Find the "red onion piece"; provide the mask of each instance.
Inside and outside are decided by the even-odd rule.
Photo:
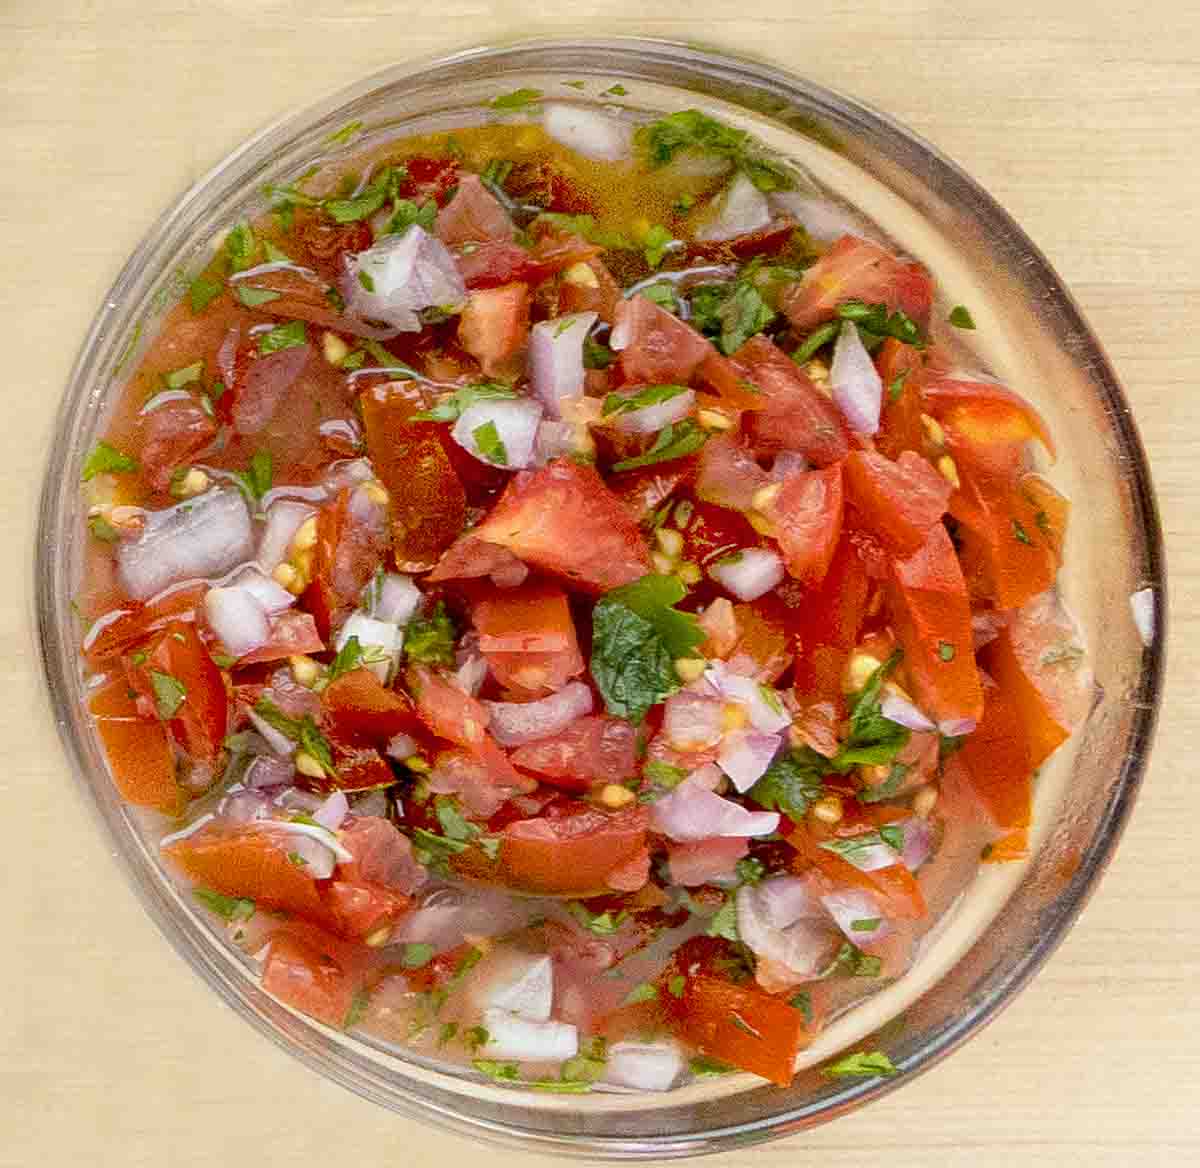
[[[744,512],[752,507],[755,494],[770,482],[770,477],[758,464],[750,450],[725,435],[709,439],[701,450],[698,461],[695,489],[699,499]]]
[[[743,837],[715,837],[708,839],[670,845],[668,849],[668,865],[671,882],[686,887],[696,887],[732,874],[738,861],[748,855],[748,841]]]
[[[718,795],[690,778],[684,780],[668,795],[651,805],[650,820],[654,830],[679,842],[689,842],[717,836],[756,836],[769,834],[778,828],[780,817],[776,812],[752,812],[732,801]]]
[[[353,819],[342,825],[341,842],[352,855],[361,879],[380,884],[407,894],[414,893],[427,882],[427,871],[414,858],[410,841],[388,819],[356,813]]]
[[[242,824],[269,817],[270,799],[255,790],[246,789],[232,791],[219,805],[219,814],[222,819],[232,824]]]
[[[525,469],[533,462],[534,447],[543,410],[541,405],[529,399],[503,400],[482,401],[463,410],[450,432],[454,440],[477,459],[490,465],[506,469]],[[478,430],[485,426],[493,427],[501,445],[498,452],[481,445],[476,436]]]
[[[283,786],[291,783],[296,772],[291,759],[263,754],[253,759],[247,768],[242,780],[247,787],[258,788]]]
[[[970,718],[959,718],[942,720],[937,725],[938,732],[947,737],[959,737],[973,732],[977,727],[977,720]]]
[[[819,242],[831,243],[844,235],[864,236],[864,228],[859,218],[840,206],[828,200],[796,190],[771,192],[768,196],[768,203],[774,212],[785,214],[799,221],[804,227],[810,237]]]
[[[632,125],[613,116],[580,106],[555,103],[545,105],[543,112],[543,126],[548,136],[587,158],[599,161],[614,162],[628,159],[632,152]]]
[[[745,705],[752,727],[756,730],[769,734],[785,730],[791,723],[792,719],[779,693],[771,687],[733,670],[725,662],[715,661],[710,663],[703,676],[703,681],[722,697]]]
[[[779,751],[782,739],[780,734],[766,734],[752,730],[735,730],[726,734],[721,745],[716,763],[729,778],[739,793],[746,793],[768,769]]]
[[[544,418],[539,425],[535,445],[534,465],[542,466],[558,458],[570,456],[574,452],[576,445],[576,426],[567,422],[550,420]]]
[[[347,271],[340,284],[348,312],[358,317],[382,321],[401,331],[416,332],[422,327],[418,312],[431,307],[455,309],[466,301],[466,288],[446,244],[414,224],[402,236],[387,235],[374,246],[347,260]]]
[[[830,372],[833,399],[846,419],[851,429],[861,435],[873,435],[878,432],[882,405],[882,381],[869,354],[863,344],[856,325],[848,320],[841,326],[835,346]]]
[[[250,721],[258,732],[262,736],[273,753],[279,757],[290,759],[293,753],[294,745],[290,739],[280,731],[268,723],[254,711],[250,710],[247,714]]]
[[[669,697],[664,706],[662,732],[673,749],[686,753],[699,751],[715,745],[720,741],[723,730],[723,708],[721,700],[685,689]]]
[[[574,680],[549,697],[530,702],[520,703],[486,701],[482,704],[489,710],[491,717],[489,728],[494,738],[503,746],[517,746],[556,734],[578,718],[590,713],[593,707],[593,698],[590,686]]]
[[[919,869],[931,856],[933,845],[933,831],[927,820],[914,816],[895,825],[903,831],[904,845],[901,855],[901,859],[905,866],[912,871]]]
[[[766,197],[746,175],[739,173],[711,203],[708,210],[708,217],[695,232],[696,239],[707,241],[724,241],[755,232],[770,223],[772,216]]]
[[[336,791],[330,795],[312,815],[313,819],[322,826],[332,831],[336,831],[341,825],[349,812],[349,803],[346,794],[341,791]]]
[[[566,399],[582,397],[584,391],[585,373],[583,362],[583,343],[598,314],[594,312],[581,312],[538,323],[531,329],[529,347],[529,374],[534,393],[542,402],[551,418],[561,418],[561,402]]]
[[[556,1021],[534,1022],[502,1010],[490,1009],[483,1013],[483,1026],[488,1035],[488,1040],[479,1050],[484,1058],[539,1062],[560,1061],[574,1057],[578,1051],[578,1032],[574,1025]]]
[[[234,384],[236,368],[236,358],[241,332],[239,327],[235,325],[226,334],[216,354],[216,363],[218,371],[226,388],[230,387]]]
[[[409,576],[393,572],[387,572],[367,586],[362,595],[362,600],[369,616],[377,620],[405,626],[416,613],[423,600],[423,595]]]
[[[767,548],[744,548],[718,560],[708,568],[709,575],[728,591],[744,602],[750,602],[768,593],[782,582],[785,574],[783,562],[777,553]]]
[[[909,700],[894,692],[887,692],[881,701],[880,712],[886,718],[911,730],[928,732],[935,730],[935,724],[927,717]]]
[[[822,895],[821,901],[845,937],[857,945],[881,940],[891,930],[877,897],[868,892],[855,889],[843,889]]]
[[[808,461],[803,455],[794,451],[784,450],[777,453],[773,461],[769,476],[771,480],[781,482],[793,474],[810,469]]]
[[[742,885],[737,894],[738,934],[758,958],[781,965],[794,974],[797,981],[816,976],[825,966],[832,948],[834,936],[820,902],[808,888],[807,882],[791,877],[776,878],[788,882],[786,887],[772,891],[768,887],[774,880],[758,886]]]

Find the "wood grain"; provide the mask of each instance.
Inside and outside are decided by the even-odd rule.
[[[1200,1005],[1200,942],[1195,921],[1195,761],[1200,755],[1200,712],[1189,698],[1200,671],[1198,358],[1200,291],[1200,12],[1192,0],[1013,2],[950,0],[793,4],[785,0],[702,1],[661,9],[628,0],[560,0],[544,23],[532,25],[528,3],[447,0],[436,6],[374,0],[160,0],[7,1],[0,8],[0,252],[7,260],[0,298],[6,332],[3,520],[11,547],[0,577],[0,737],[9,747],[0,782],[6,824],[3,869],[7,946],[0,967],[0,1166],[82,1164],[99,1167],[404,1163],[414,1168],[463,1160],[479,1147],[394,1117],[321,1080],[243,1025],[183,966],[140,911],[69,778],[40,695],[28,586],[34,503],[53,415],[77,342],[123,259],[166,204],[250,132],[296,105],[397,59],[523,35],[600,31],[692,38],[763,57],[888,110],[961,162],[1018,218],[1073,288],[1124,378],[1155,470],[1170,553],[1172,610],[1170,684],[1155,756],[1133,824],[1105,881],[1064,947],[1001,1019],[949,1061],[884,1102],[803,1137],[716,1159],[724,1165],[1034,1166],[1087,1163],[1092,1168],[1200,1163],[1200,1055],[1193,1035]],[[488,1156],[499,1168],[542,1161],[503,1151]]]

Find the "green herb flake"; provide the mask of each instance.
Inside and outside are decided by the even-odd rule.
[[[965,306],[959,305],[951,310],[948,317],[949,323],[957,328],[965,330],[974,330],[976,325],[970,312]]]
[[[879,784],[862,788],[858,791],[856,797],[860,803],[870,804],[885,801],[895,796],[902,787],[910,769],[909,765],[898,763],[893,763],[886,779]]]
[[[404,969],[416,969],[425,966],[432,960],[434,953],[433,947],[426,943],[409,943],[404,945],[401,952],[400,963]]]
[[[242,222],[231,228],[224,241],[224,249],[232,271],[242,271],[252,266],[257,246],[257,241],[252,229],[248,223]]]
[[[672,210],[679,215],[684,215],[691,211],[696,202],[695,195],[685,193],[679,195],[674,201],[672,205]]]
[[[616,355],[611,349],[591,336],[586,336],[583,343],[583,362],[586,369],[606,369],[615,361]]]
[[[877,338],[892,338],[918,348],[923,347],[924,343],[919,326],[901,310],[889,312],[888,305],[881,303],[868,303],[858,300],[849,300],[838,306],[836,312],[840,319],[853,322],[860,330]]]
[[[776,760],[748,792],[748,797],[764,809],[779,811],[794,821],[802,820],[811,805],[824,796],[823,777],[831,769],[828,760],[805,745]]]
[[[669,978],[667,985],[667,990],[670,995],[677,999],[681,999],[683,995],[686,985],[686,977],[682,974],[676,974]]]
[[[695,290],[691,298],[693,316],[692,323],[699,331],[712,338],[722,352],[728,355],[736,351],[751,337],[762,331],[775,319],[776,313],[765,301],[751,278],[745,277],[728,284],[703,285]]]
[[[234,472],[234,480],[252,505],[257,505],[271,488],[273,483],[273,462],[271,454],[264,450],[259,450],[252,457],[247,470],[243,472]]]
[[[899,1072],[887,1055],[878,1051],[860,1051],[847,1055],[823,1068],[822,1074],[831,1078],[862,1078],[897,1075]]]
[[[437,1046],[442,1049],[457,1036],[459,1027],[457,1022],[448,1022],[441,1025],[437,1040]]]
[[[1018,542],[1028,546],[1035,546],[1032,539],[1019,519],[1012,519],[1012,529],[1014,537]]]
[[[940,641],[938,645],[938,655],[940,660],[944,662],[950,662],[954,660],[956,653],[955,647],[951,642]]]
[[[187,695],[186,686],[172,675],[150,669],[149,675],[154,696],[156,711],[159,718],[165,722],[175,717]]]
[[[628,89],[618,82],[602,92],[601,96],[607,96],[622,97],[628,94]]]
[[[495,97],[489,103],[490,107],[497,110],[508,111],[522,110],[537,102],[543,95],[541,90],[526,87],[522,87],[512,92]]]
[[[689,1071],[695,1078],[702,1078],[726,1075],[734,1072],[735,1068],[729,1064],[708,1055],[696,1055],[689,1062]]]
[[[793,361],[800,365],[804,365],[814,357],[818,350],[836,339],[840,326],[837,322],[831,322],[821,326],[808,335],[798,348],[791,354]]]
[[[740,940],[737,921],[737,909],[735,896],[732,892],[727,895],[718,912],[712,917],[706,930],[707,935],[713,937],[720,937],[735,942]]]
[[[735,866],[735,873],[740,883],[753,885],[759,883],[764,878],[766,871],[765,865],[755,857],[745,857],[737,862]]]
[[[648,982],[642,982],[633,988],[623,1001],[622,1005],[631,1005],[658,1000],[658,995],[657,987]]]
[[[475,1059],[472,1064],[475,1069],[494,1080],[502,1082],[516,1082],[520,1079],[519,1068],[516,1063],[506,1063],[493,1060],[481,1059]]]
[[[882,969],[882,962],[880,958],[866,953],[848,941],[843,943],[838,952],[828,966],[818,975],[823,978],[842,971],[851,976],[869,978],[879,977]]]
[[[457,635],[455,626],[443,602],[439,600],[429,618],[415,617],[406,628],[403,649],[409,660],[427,664],[453,665],[455,640]]]
[[[138,463],[134,458],[120,451],[103,440],[97,442],[84,462],[81,473],[81,480],[85,482],[102,473],[132,473],[138,471]]]
[[[364,127],[364,123],[360,119],[347,124],[340,129],[330,134],[324,141],[328,145],[347,144],[360,135]]]
[[[631,396],[625,396],[615,393],[610,393],[605,397],[602,409],[602,416],[606,418],[625,413],[631,412],[668,401],[688,391],[687,387],[682,385],[665,384],[644,386]]]
[[[668,252],[676,242],[674,236],[664,227],[660,225],[653,225],[642,239],[642,252],[648,266],[652,269],[656,269],[660,266]]]
[[[789,188],[792,184],[786,172],[775,163],[751,154],[752,142],[748,133],[728,127],[698,110],[691,109],[677,112],[639,129],[635,138],[653,168],[669,164],[680,151],[691,150],[726,158],[745,173],[759,190],[768,191]]]
[[[884,682],[902,658],[902,652],[898,650],[874,671],[865,686],[850,702],[850,733],[829,764],[830,769],[844,773],[860,765],[882,765],[891,763],[910,741],[911,731],[883,716],[881,712],[882,693]]]
[[[235,294],[240,303],[247,308],[255,308],[280,298],[281,294],[272,290],[253,287],[243,283],[238,283],[235,288]]]
[[[516,399],[519,395],[511,386],[497,382],[485,382],[458,389],[440,401],[430,410],[412,414],[413,420],[443,422],[455,422],[465,410],[483,401]]]
[[[850,927],[852,931],[861,932],[875,932],[879,927],[881,922],[881,918],[877,917],[875,918],[861,918],[855,919],[850,922]]]
[[[540,225],[545,225],[561,233],[577,235],[587,241],[609,250],[633,250],[635,246],[631,238],[620,232],[601,227],[593,216],[584,214],[577,215],[555,212],[541,212],[533,223]]]
[[[611,936],[618,932],[621,926],[629,917],[628,911],[621,910],[614,915],[610,909],[599,913],[593,913],[582,903],[575,901],[568,901],[565,908],[584,928],[598,936]]]
[[[307,344],[307,333],[305,321],[293,320],[264,332],[258,336],[258,353],[262,356]]]
[[[343,1020],[343,1029],[348,1030],[358,1025],[365,1017],[370,1001],[370,993],[364,989],[359,989],[353,993],[350,1005]]]
[[[648,780],[669,790],[674,788],[686,777],[688,772],[683,768],[668,764],[652,758],[646,762],[643,768],[643,774]]]
[[[594,1036],[582,1044],[578,1054],[563,1063],[560,1073],[561,1080],[568,1083],[594,1083],[603,1076],[607,1061],[607,1042],[602,1036]]]
[[[436,203],[429,199],[420,205],[409,199],[400,199],[395,201],[393,214],[385,229],[385,234],[402,235],[415,225],[427,231],[432,231],[438,210]],[[375,291],[371,287],[368,291]]]
[[[495,465],[508,466],[508,454],[503,441],[500,436],[494,420],[490,420],[472,429],[472,439],[482,458]]]
[[[482,1025],[475,1025],[464,1031],[462,1035],[462,1041],[468,1050],[474,1052],[487,1044],[490,1040],[490,1033]]]
[[[813,1011],[811,995],[808,991],[802,991],[795,994],[789,1001],[789,1005],[800,1011],[806,1026],[811,1026],[813,1022]]]
[[[888,387],[888,396],[890,401],[894,403],[899,401],[902,395],[905,383],[912,369],[905,369],[900,372],[891,382]]]
[[[168,389],[180,389],[187,385],[200,380],[203,370],[203,361],[199,361],[167,373],[163,377],[164,383]]]
[[[611,469],[615,472],[635,469],[687,456],[699,450],[707,440],[709,435],[691,419],[687,418],[660,431],[654,443],[646,453],[616,463]]]
[[[760,1040],[764,1038],[763,1034],[748,1023],[736,1012],[731,1012],[730,1020],[735,1027],[747,1034]]]
[[[245,898],[233,898],[209,889],[197,887],[192,889],[193,896],[208,909],[228,922],[248,921],[254,916],[256,909],[255,901]]]
[[[561,84],[567,87],[578,90],[583,90],[586,86],[586,82],[582,80],[561,81]]]
[[[224,291],[224,282],[206,274],[201,274],[192,281],[188,290],[188,301],[193,314],[199,314],[215,299]]]
[[[340,368],[344,370],[351,371],[359,369],[364,365],[366,358],[366,353],[361,349],[356,349],[343,358],[340,364]]]

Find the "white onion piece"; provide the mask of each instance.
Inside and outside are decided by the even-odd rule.
[[[743,793],[750,789],[771,765],[781,745],[781,736],[777,734],[766,734],[751,730],[735,730],[726,734],[721,744],[717,762],[722,771],[727,775],[739,793]]]
[[[590,713],[593,707],[593,698],[590,686],[574,680],[552,695],[532,702],[518,703],[487,701],[483,703],[491,715],[489,729],[495,740],[503,746],[515,746],[545,738],[557,733],[579,718]]]
[[[947,737],[959,737],[973,732],[977,727],[977,720],[970,718],[964,717],[962,718],[946,719],[938,722],[937,726],[938,732]]]
[[[549,1021],[554,995],[553,963],[551,957],[525,954],[509,949],[496,954],[488,963],[488,968],[479,970],[479,980],[484,983],[481,1005],[486,1009],[498,1009],[533,1022]]]
[[[346,794],[341,791],[336,791],[327,798],[317,810],[313,812],[312,817],[317,823],[331,831],[335,831],[339,828],[349,812],[349,803]]]
[[[296,533],[302,523],[316,513],[314,508],[304,503],[291,500],[281,499],[270,504],[266,511],[266,520],[255,559],[260,568],[266,573],[272,573],[276,567],[286,559]]]
[[[679,842],[695,841],[716,836],[750,837],[770,834],[778,828],[780,817],[776,812],[752,812],[732,801],[724,798],[707,789],[700,783],[688,777],[668,795],[652,804],[650,818],[654,830]]]
[[[783,580],[785,572],[782,560],[774,551],[766,548],[744,548],[717,561],[708,568],[709,573],[721,586],[741,600],[747,602],[755,600],[773,589]]]
[[[446,245],[419,226],[413,225],[402,235],[387,235],[374,246],[347,259],[346,277],[340,282],[348,313],[389,324],[402,331],[418,332],[422,326],[418,313],[425,308],[457,309],[467,298],[466,288]]]
[[[329,849],[339,863],[352,863],[355,859],[352,853],[341,844],[335,832],[326,828],[309,823],[275,820],[266,825],[272,830],[292,836],[310,839]]]
[[[801,979],[816,976],[826,964],[833,937],[819,901],[809,892],[802,911],[784,924],[773,921],[762,887],[743,885],[737,893],[736,902],[739,938],[760,958],[779,963]]]
[[[137,539],[120,542],[117,546],[118,575],[123,591],[133,599],[147,600],[171,585],[189,579],[218,577],[251,557],[253,543],[250,516],[241,492],[233,489],[215,488],[195,498],[164,510],[144,512],[144,529]]]
[[[249,567],[236,573],[229,583],[248,592],[254,597],[267,613],[272,615],[284,611],[296,603],[297,598],[272,579],[254,567]]]
[[[503,1010],[491,1009],[484,1012],[482,1023],[488,1034],[488,1042],[479,1050],[482,1057],[536,1062],[565,1060],[574,1057],[578,1051],[578,1033],[574,1025],[556,1021],[534,1022]]]
[[[290,739],[280,731],[272,726],[253,710],[249,710],[247,715],[251,723],[266,742],[271,751],[277,756],[290,758],[294,750],[294,745]]]
[[[375,471],[369,460],[365,458],[338,460],[329,466],[320,480],[323,498],[331,499],[338,495],[345,487],[357,485],[375,478]]]
[[[912,817],[896,825],[903,831],[904,845],[901,855],[901,859],[905,866],[912,871],[919,869],[931,856],[933,845],[933,831],[928,821],[919,817]]]
[[[483,400],[463,410],[450,432],[454,440],[477,459],[490,465],[508,469],[524,469],[532,463],[536,438],[543,411],[540,403],[527,399]],[[501,453],[481,450],[475,431],[489,423],[493,425],[502,446]]]
[[[389,571],[371,582],[364,590],[360,599],[369,617],[377,620],[403,626],[411,620],[422,602],[423,595],[409,576]]]
[[[764,880],[757,885],[747,887],[753,891],[755,908],[770,927],[783,930],[803,918],[822,919],[823,909],[810,881],[798,876],[780,875]]]
[[[665,703],[662,732],[673,749],[686,753],[699,751],[715,745],[720,741],[723,730],[723,704],[718,698],[685,690],[672,695]]]
[[[294,765],[290,758],[278,757],[271,755],[259,755],[250,762],[242,778],[243,783],[249,788],[260,788],[281,786],[291,783],[295,774]]]
[[[1155,624],[1155,606],[1154,589],[1144,588],[1131,594],[1129,600],[1132,617],[1143,645],[1149,646],[1153,643],[1156,631]]]
[[[616,429],[625,433],[636,434],[656,434],[664,428],[687,417],[692,411],[695,405],[695,392],[689,389],[664,401],[616,415],[613,423]]]
[[[234,823],[247,823],[257,819],[269,817],[270,799],[255,790],[245,789],[232,791],[220,804],[219,813],[222,819]]]
[[[772,688],[749,677],[732,671],[723,661],[713,661],[706,670],[703,679],[717,693],[727,699],[739,702],[746,707],[751,726],[756,730],[766,733],[776,733],[790,726],[792,719],[778,693]]]
[[[844,935],[855,944],[868,943],[882,939],[890,930],[889,924],[884,916],[878,900],[869,892],[851,889],[845,889],[823,895],[820,900]]]
[[[874,435],[879,429],[883,390],[882,381],[854,323],[847,320],[841,327],[834,348],[830,377],[833,398],[852,430],[861,435]]]
[[[210,626],[229,653],[237,658],[265,644],[270,637],[270,625],[267,612],[249,589],[235,586],[211,588],[204,596],[205,616]]]
[[[560,418],[560,404],[564,399],[581,397],[584,391],[585,371],[583,360],[583,342],[598,316],[594,311],[567,315],[535,324],[531,330],[528,354],[529,374],[534,393],[543,402],[550,417]]]
[[[880,838],[878,842],[850,848],[844,852],[839,852],[843,859],[861,871],[870,872],[894,866],[899,860],[899,853]]]
[[[318,809],[323,801],[320,797],[310,792],[294,787],[287,787],[276,796],[275,801],[276,806],[288,812],[301,812],[306,815],[310,815]]]
[[[428,943],[438,952],[460,945],[465,934],[496,936],[510,932],[524,924],[531,914],[529,909],[505,894],[477,888],[468,893],[455,888],[439,888],[430,893],[419,908],[405,915],[392,932],[391,942]]]
[[[785,214],[798,220],[812,239],[819,242],[831,243],[845,235],[864,236],[863,225],[859,219],[846,210],[825,199],[793,190],[772,192],[767,197],[768,203],[775,212]]]
[[[648,1042],[622,1041],[609,1046],[603,1082],[648,1091],[667,1091],[676,1084],[685,1067],[685,1059],[679,1046],[671,1041]]]
[[[880,711],[883,717],[911,730],[927,732],[935,730],[935,724],[908,699],[895,692],[887,692],[881,702]]]
[[[704,220],[695,232],[696,239],[708,241],[724,241],[755,232],[770,223],[772,216],[766,197],[745,174],[739,173],[710,204]]]
[[[355,612],[345,622],[336,637],[335,648],[340,652],[352,636],[357,638],[360,648],[374,650],[376,655],[386,655],[386,659],[371,662],[366,665],[385,684],[398,665],[404,638],[403,631],[394,624],[367,616],[361,612]]]
[[[385,752],[388,756],[401,762],[419,752],[419,748],[415,739],[406,733],[398,733],[389,740]]]
[[[554,103],[543,107],[543,128],[550,137],[587,158],[599,161],[615,162],[629,159],[632,149],[632,126],[628,123],[597,111],[579,106]]]

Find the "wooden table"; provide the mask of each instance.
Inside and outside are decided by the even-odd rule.
[[[1193,542],[1200,492],[1197,392],[1200,285],[1200,11],[1191,0],[1058,0],[902,0],[795,5],[784,0],[698,0],[663,17],[630,0],[559,0],[548,22],[532,26],[527,3],[289,0],[201,4],[191,0],[9,0],[1,6],[0,252],[6,259],[0,302],[5,329],[3,460],[10,486],[0,506],[11,547],[0,576],[0,740],[7,745],[2,856],[5,947],[0,971],[0,1165],[185,1168],[401,1163],[413,1167],[464,1161],[480,1147],[395,1118],[316,1076],[244,1025],[186,968],[143,914],[70,780],[51,731],[32,640],[28,569],[35,502],[52,416],[79,339],[120,264],[161,209],[251,131],[295,106],[396,59],[536,33],[619,32],[696,39],[764,57],[892,112],[969,169],[1024,225],[1072,287],[1123,376],[1156,470],[1174,576],[1169,702],[1143,796],[1119,855],[1081,922],[1032,987],[983,1035],[934,1071],[878,1105],[803,1137],[719,1160],[723,1165],[820,1164],[827,1168],[1089,1164],[1091,1168],[1200,1163],[1200,944],[1195,897],[1200,716],[1184,690],[1200,673],[1200,557]],[[512,1152],[486,1153],[496,1167],[541,1162]]]

